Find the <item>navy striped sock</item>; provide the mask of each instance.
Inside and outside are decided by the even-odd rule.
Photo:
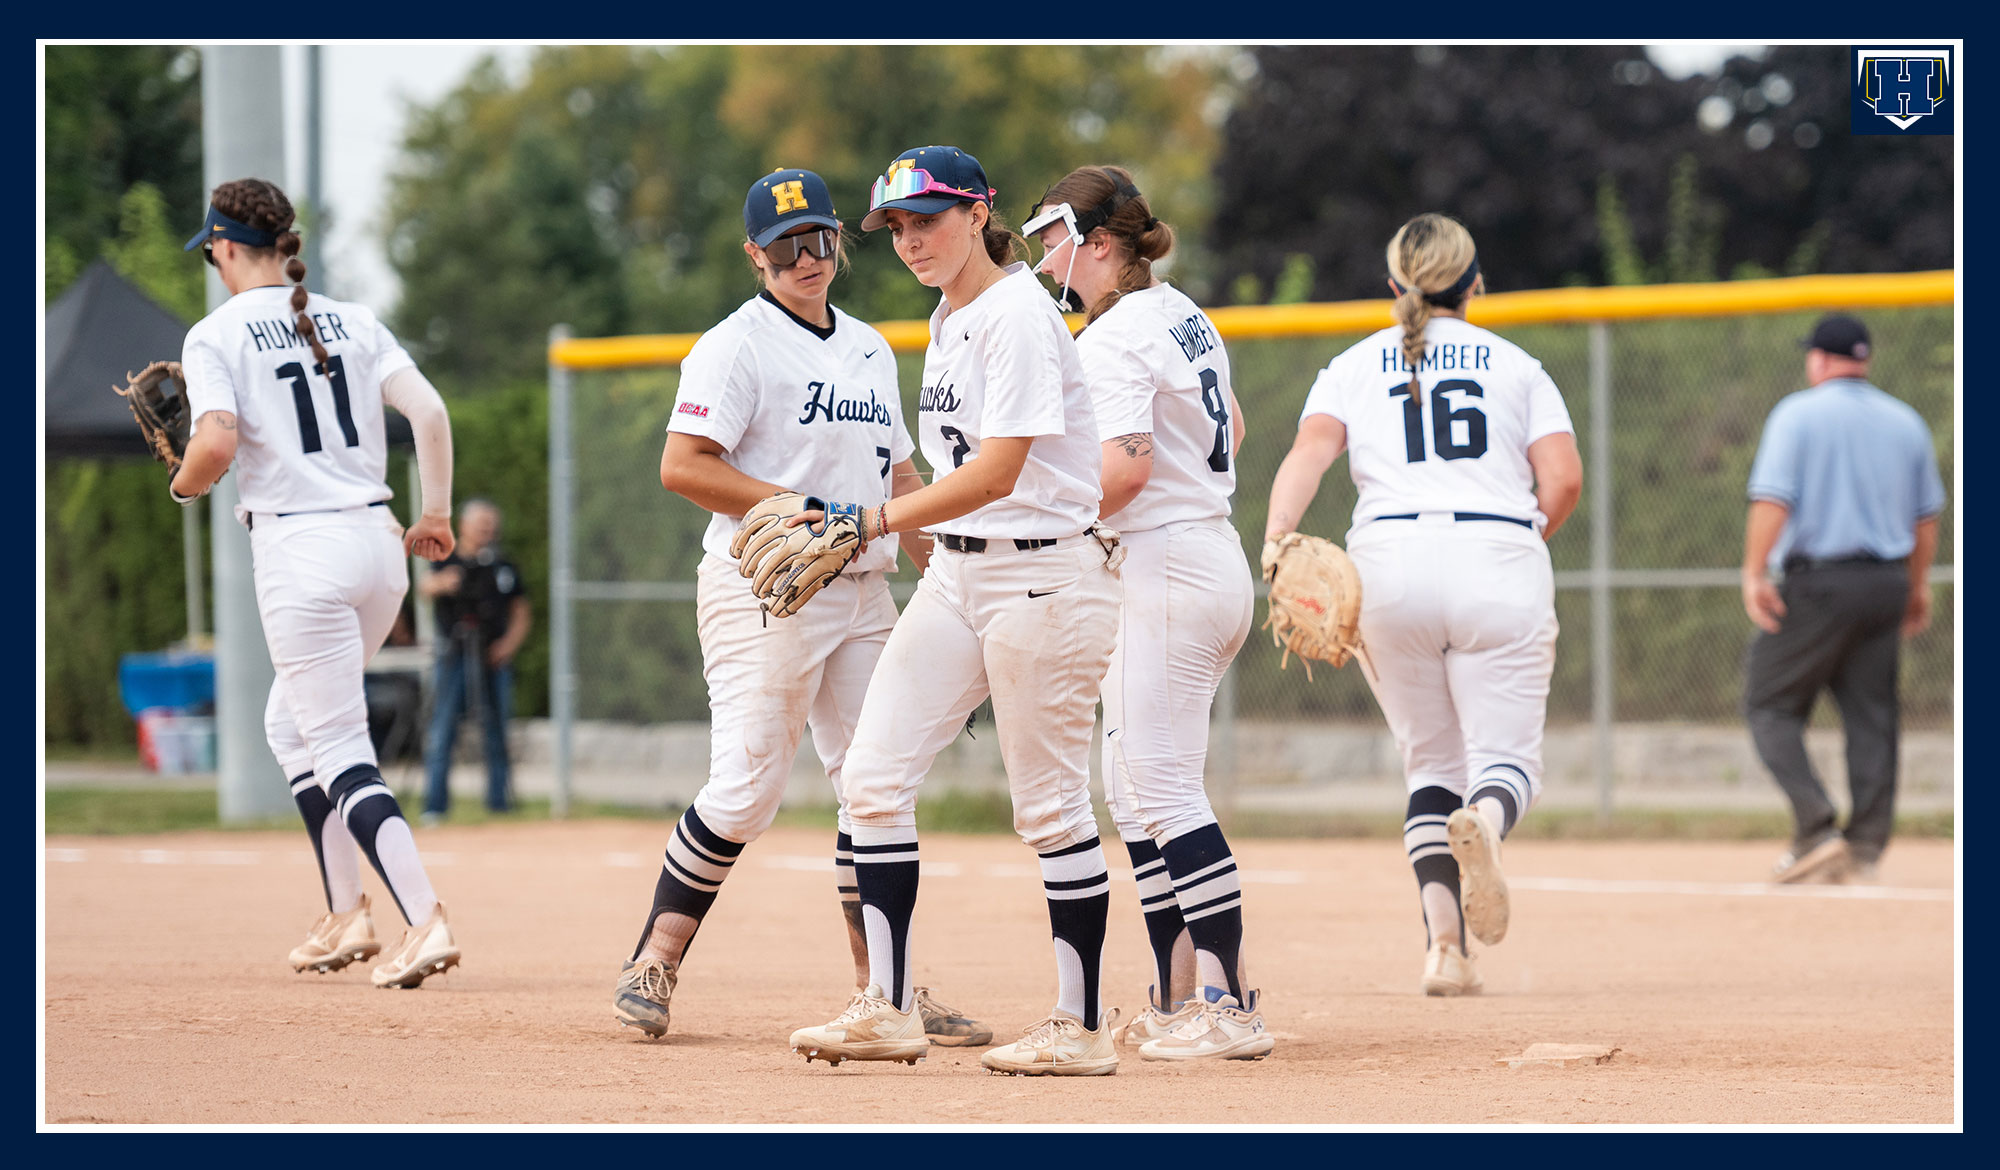
[[[900,1012],[912,1011],[914,990],[910,982],[911,927],[919,885],[920,865],[917,835],[914,827],[879,827],[856,825],[852,832],[856,882],[868,942],[870,980]]]
[[[708,829],[692,806],[683,813],[669,839],[650,912],[633,953],[635,961],[644,948],[658,918],[666,912],[684,915],[694,920],[697,927],[714,902],[722,885],[745,845],[727,840]],[[682,958],[692,939],[692,932],[682,948]]]
[[[1484,800],[1495,800],[1500,805],[1503,815],[1501,824],[1496,826],[1503,839],[1509,834],[1529,804],[1532,790],[1527,774],[1519,766],[1508,763],[1495,763],[1485,767],[1466,795],[1464,805],[1469,808]]]
[[[358,844],[391,893],[406,921],[414,926],[428,922],[436,905],[436,898],[399,805],[374,764],[362,764],[346,769],[327,788],[327,795],[353,840]]]
[[[1099,1027],[1102,952],[1107,927],[1110,883],[1100,839],[1094,835],[1089,841],[1039,855],[1059,974],[1058,1008],[1081,1017],[1084,1028],[1094,1031]]]
[[[1124,841],[1132,863],[1142,912],[1157,971],[1159,1006],[1171,1008],[1173,991],[1172,981],[1174,950],[1186,928],[1166,865],[1157,844],[1148,838]]]
[[[866,940],[865,923],[858,891],[851,833],[838,830],[836,839],[835,866],[837,891],[844,920],[848,933],[851,956],[856,969],[857,988],[868,982],[869,961]]]
[[[1464,805],[1459,795],[1439,786],[1427,786],[1409,794],[1403,840],[1419,885],[1421,904],[1424,885],[1439,884],[1449,890],[1449,901],[1452,906],[1462,906],[1458,863],[1450,852],[1447,821],[1450,814]],[[1435,937],[1443,924],[1432,924],[1425,910],[1427,937]],[[1457,934],[1463,942],[1462,926],[1455,922],[1444,934]]]
[[[1161,852],[1173,881],[1174,891],[1197,955],[1197,969],[1207,969],[1200,983],[1213,978],[1214,965],[1218,965],[1229,992],[1241,1007],[1246,1002],[1239,975],[1242,939],[1240,883],[1234,858],[1218,824],[1212,822],[1165,842]],[[1211,964],[1201,964],[1200,955],[1205,951],[1211,958]]]

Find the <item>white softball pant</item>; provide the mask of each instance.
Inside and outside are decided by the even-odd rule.
[[[365,666],[388,637],[409,584],[400,526],[388,507],[362,507],[343,511],[254,516],[250,532],[254,584],[265,637],[276,674],[265,716],[267,739],[288,780],[312,771],[323,788],[353,766],[378,764],[369,734],[363,685]]]
[[[939,546],[915,594],[896,625],[869,685],[844,777],[850,816],[855,826],[914,827],[918,788],[936,756],[962,730],[972,709],[991,695],[996,735],[1010,785],[1016,831],[1041,854],[1092,840],[1098,833],[1089,795],[1089,763],[1097,699],[1116,638],[1120,583],[1097,540],[1086,533],[1042,549],[960,553]]]
[[[1472,779],[1490,775],[1516,789],[1519,810],[1524,813],[1542,791],[1542,738],[1557,632],[1552,569],[1546,545],[1534,530],[1500,521],[1454,521],[1449,514],[1426,513],[1413,520],[1376,520],[1350,532],[1348,551],[1362,579],[1361,635],[1379,677],[1369,680],[1402,754],[1409,792],[1433,785],[1463,795]]]
[[[1244,643],[1252,624],[1255,589],[1237,532],[1226,518],[1217,517],[1124,534],[1123,598],[1117,642],[1103,686],[1104,720],[1103,773],[1107,803],[1123,839],[1163,842],[1216,821],[1203,784],[1213,698],[1224,674]]]
[[[779,808],[803,732],[810,725],[814,746],[842,806],[841,827],[847,829],[842,773],[869,681],[898,616],[883,572],[843,573],[790,618],[768,618],[733,560],[708,553],[698,567],[697,618],[712,717],[710,775],[693,802],[703,823],[727,840],[749,843],[769,828]]]

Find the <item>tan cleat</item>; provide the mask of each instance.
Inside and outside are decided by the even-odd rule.
[[[920,1012],[914,1009],[902,1013],[887,999],[879,986],[872,984],[854,996],[845,1010],[826,1025],[798,1029],[790,1036],[790,1047],[809,1062],[818,1059],[837,1067],[843,1060],[900,1061],[913,1065],[926,1056],[929,1046]]]
[[[1222,988],[1205,988],[1195,1001],[1198,1011],[1166,1036],[1146,1043],[1139,1048],[1143,1059],[1157,1061],[1187,1061],[1209,1059],[1260,1060],[1271,1053],[1276,1043],[1265,1028],[1258,1005],[1258,991],[1246,990],[1247,1007],[1242,1006]]]
[[[1476,994],[1482,989],[1483,983],[1471,959],[1457,943],[1433,943],[1427,955],[1422,981],[1423,992],[1429,996],[1458,996]]]
[[[378,988],[418,988],[429,975],[440,974],[459,963],[460,953],[449,928],[445,904],[438,902],[432,916],[422,927],[409,927],[388,960],[374,968],[371,981]]]
[[[1087,1030],[1077,1016],[1058,1010],[1029,1030],[1020,1040],[984,1053],[980,1064],[990,1071],[1014,1075],[1094,1076],[1116,1074],[1119,1060],[1111,1035],[1119,1010],[1113,1007],[1103,1013],[1098,1030]]]
[[[1140,1013],[1114,1032],[1113,1037],[1116,1044],[1141,1046],[1154,1040],[1165,1038],[1177,1027],[1200,1014],[1201,1005],[1198,998],[1186,1000],[1171,1012],[1157,1003],[1158,987],[1149,987],[1148,1004]]]
[[[648,958],[642,961],[625,963],[614,993],[614,1013],[621,1025],[636,1027],[656,1039],[664,1037],[668,1032],[670,1000],[677,984],[677,963]]]
[[[1464,917],[1472,937],[1488,945],[1498,944],[1505,938],[1509,924],[1509,894],[1500,863],[1501,842],[1498,832],[1473,808],[1461,808],[1451,813],[1446,824],[1450,849],[1459,866]]]
[[[306,940],[290,952],[289,961],[297,973],[312,970],[322,974],[342,969],[352,963],[374,957],[382,948],[375,936],[368,897],[364,892],[355,908],[345,913],[323,915],[313,926]]]
[[[1839,833],[1831,833],[1809,846],[1796,846],[1785,854],[1774,867],[1772,881],[1781,884],[1792,884],[1804,882],[1808,879],[1825,880],[1829,874],[1837,880],[1844,875],[1850,864],[1850,853],[1845,840]]]
[[[924,1031],[930,1044],[953,1047],[986,1045],[991,1043],[993,1036],[990,1028],[955,1009],[942,1004],[934,998],[929,988],[918,986],[915,990],[915,1007],[922,1019]]]

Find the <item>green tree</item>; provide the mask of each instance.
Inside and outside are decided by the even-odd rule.
[[[118,233],[104,247],[104,257],[127,279],[158,304],[191,324],[205,315],[205,267],[183,250],[184,240],[172,223],[161,191],[150,183],[136,183],[120,200]]]
[[[199,52],[188,46],[47,46],[45,52],[45,238],[50,255],[48,295],[57,295],[68,282],[56,283],[59,269],[73,279],[120,229],[125,195],[135,184],[148,183],[157,188],[171,218],[196,214],[204,202],[202,187]]]
[[[1217,140],[1208,99],[1221,83],[1218,55],[1119,47],[1038,46],[825,46],[559,47],[539,51],[519,85],[488,61],[438,104],[415,111],[391,192],[392,258],[405,292],[393,322],[439,380],[471,393],[496,381],[540,373],[548,327],[566,321],[582,335],[700,331],[755,292],[755,279],[741,250],[743,192],[753,178],[778,166],[807,166],[826,177],[849,229],[858,229],[871,179],[903,148],[953,141],[980,156],[1006,219],[1016,222],[1047,185],[1078,164],[1131,161],[1161,216],[1180,226],[1190,253],[1176,267],[1177,277],[1199,276],[1194,246],[1205,230],[1209,165]],[[852,264],[833,291],[837,304],[865,319],[924,315],[936,300],[907,274],[886,244],[852,231]]]

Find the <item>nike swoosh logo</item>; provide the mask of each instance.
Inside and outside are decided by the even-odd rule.
[[[879,352],[879,348],[877,351],[869,351],[864,354],[864,360],[871,358],[875,352]]]
[[[1027,596],[1032,599],[1048,596],[1060,591],[1058,590],[1052,590],[1041,592],[1031,590],[1027,592]]]

